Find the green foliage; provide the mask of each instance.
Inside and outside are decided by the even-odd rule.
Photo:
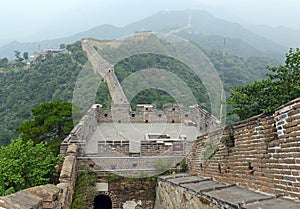
[[[108,83],[102,82],[101,82],[97,91],[95,102],[95,103],[103,105],[102,106],[103,110],[108,110],[110,109],[110,105],[112,102],[112,98],[111,98],[107,84]]]
[[[265,57],[251,57],[247,59],[240,57],[226,54],[225,57],[221,51],[212,50],[205,53],[209,58],[218,72],[220,77],[223,82],[226,93],[229,95],[231,86],[238,86],[245,85],[251,83],[255,81],[259,81],[265,78],[268,71],[265,67],[270,66],[278,65],[280,63],[276,60],[271,58]]]
[[[33,108],[32,112],[34,120],[26,122],[20,126],[17,130],[22,133],[22,138],[26,141],[32,139],[36,143],[43,141],[49,141],[47,142],[53,141],[60,140],[64,139],[73,128],[72,111],[72,104],[67,102],[59,101],[50,102],[44,103],[34,108]]]
[[[7,67],[9,63],[8,59],[4,57],[5,58],[0,58],[0,68],[6,68]]]
[[[21,56],[21,52],[19,51],[15,51],[15,58],[16,56],[15,60],[16,64],[15,62],[16,67],[23,67],[24,65],[23,60],[24,62],[24,58]]]
[[[72,44],[67,45],[66,48],[66,49],[72,53],[72,59],[73,57],[76,61],[78,63],[82,65],[83,65],[88,61],[87,58],[87,57],[84,51],[82,50],[81,41],[78,41]]]
[[[205,144],[205,142],[201,141],[199,141],[198,140],[197,145],[202,146],[206,145]]]
[[[204,153],[204,160],[208,160],[213,157],[218,150],[218,147],[211,142],[207,142],[203,145],[205,150]]]
[[[107,177],[105,178],[107,178],[107,182],[109,183],[113,183],[118,181],[122,179],[121,178],[119,175],[112,173],[108,173]]]
[[[230,132],[228,136],[226,137],[221,138],[220,141],[220,142],[225,144],[230,143],[232,143],[234,145],[235,140],[234,133],[235,132]]]
[[[131,104],[133,110],[135,110],[137,104],[152,104],[156,105],[156,108],[162,110],[164,104],[172,104],[176,103],[175,99],[167,93],[159,89],[155,89],[151,88],[140,92],[132,99]]]
[[[93,202],[95,197],[97,193],[96,188],[96,184],[97,176],[95,172],[91,171],[83,171],[79,173],[76,183],[73,201],[72,205],[72,209],[93,209]]]
[[[23,52],[23,59],[26,61],[28,61],[29,57],[29,53],[27,52]]]
[[[34,144],[34,142],[30,140],[26,142],[23,142],[22,139],[17,139],[16,141],[12,141],[8,146],[0,146],[0,178],[0,184],[3,179],[4,184],[4,188],[0,185],[0,189],[2,192],[6,190],[9,194],[12,190],[17,191],[38,185],[50,183],[56,183],[59,171],[55,167],[59,160],[44,143]]]
[[[180,163],[180,168],[182,172],[186,172],[188,169],[188,165],[185,159],[181,161],[183,162]]]
[[[120,82],[129,75],[140,70],[150,68],[157,68],[164,69],[175,74],[185,82],[192,91],[198,103],[207,110],[210,110],[210,106],[206,90],[201,81],[187,66],[180,62],[175,60],[172,58],[161,55],[151,54],[141,54],[124,59],[115,66],[115,72]],[[223,83],[225,91],[228,97],[230,94],[230,86],[234,86],[245,85],[255,81],[259,81],[265,78],[267,72],[266,67],[269,65],[276,65],[280,62],[274,59],[265,57],[253,57],[246,59],[236,56],[226,54],[225,57],[222,52],[217,50],[206,51],[206,53],[216,69]],[[132,109],[135,109],[136,103],[155,103],[158,108],[162,108],[163,104],[175,102],[173,98],[165,92],[157,89],[147,89],[136,95],[131,102]],[[228,110],[231,110],[230,106]]]
[[[31,110],[36,106],[42,103],[46,102],[62,100],[63,101],[72,101],[73,91],[77,77],[82,68],[81,63],[82,63],[88,60],[81,48],[81,42],[77,42],[68,46],[70,53],[63,53],[52,56],[49,54],[46,59],[38,60],[29,67],[28,69],[18,68],[11,70],[11,65],[4,69],[5,73],[0,73],[0,144],[6,145],[9,144],[10,140],[17,138],[18,134],[16,130],[23,122],[32,118]]]
[[[238,114],[241,119],[245,119],[258,114],[262,113],[266,113],[274,111],[275,109],[291,100],[296,98],[300,96],[300,51],[298,48],[294,50],[291,49],[286,55],[286,59],[285,64],[277,67],[267,67],[273,73],[268,74],[268,78],[259,82],[255,82],[251,84],[244,86],[240,86],[232,88],[232,93],[228,101],[228,103],[234,107],[234,110],[229,114]]]
[[[7,189],[5,189],[5,183],[2,175],[0,172],[0,196],[4,196],[14,193],[15,191],[13,187],[11,187]]]
[[[198,76],[184,64],[172,58],[163,55],[153,54],[140,54],[125,59],[118,63],[115,67],[115,72],[118,79],[121,82],[128,76],[132,73],[136,72],[140,70],[151,68],[156,68],[163,69],[170,72],[175,74],[183,80],[191,90],[199,104],[209,110],[210,108],[208,96],[204,86]],[[132,108],[135,109],[137,103],[151,103],[156,104],[160,109],[163,104],[175,102],[173,98],[165,92],[160,90],[154,89],[148,89],[143,91],[136,95],[131,104]]]

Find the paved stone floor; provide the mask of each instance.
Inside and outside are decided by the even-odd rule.
[[[95,133],[87,145],[87,149],[89,153],[97,153],[97,146],[98,148],[97,142],[101,140],[130,140],[130,152],[134,153],[140,151],[140,141],[145,139],[144,138],[145,133],[157,133],[168,134],[171,138],[176,139],[181,135],[187,135],[187,141],[192,141],[196,139],[201,133],[197,129],[196,127],[191,126],[187,126],[182,123],[99,123],[97,129]]]
[[[214,181],[210,178],[203,177],[197,176],[193,176],[186,174],[174,174],[176,175],[164,176],[160,176],[158,180],[168,182],[172,184],[197,194],[197,196],[207,198],[211,201],[219,204],[220,207],[225,208],[257,209],[300,209],[300,204],[299,200],[295,200],[289,199],[285,197],[281,197],[277,198],[275,195],[271,195],[250,190],[234,185],[228,185],[218,182]]]

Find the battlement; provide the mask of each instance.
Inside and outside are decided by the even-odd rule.
[[[155,105],[149,104],[138,104],[135,111],[131,111],[128,104],[121,104],[117,105],[112,103],[110,111],[105,111],[100,108],[98,117],[97,118],[98,123],[104,122],[108,122],[129,123],[127,122],[136,123],[183,123],[189,126],[194,126],[198,127],[201,131],[205,132],[209,130],[220,126],[221,122],[215,117],[205,110],[201,108],[197,105],[188,107],[189,108],[186,112],[181,105],[175,104],[168,104],[163,106],[163,110],[156,109]]]

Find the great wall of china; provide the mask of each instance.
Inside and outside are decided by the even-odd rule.
[[[259,115],[224,128],[216,118],[196,105],[185,110],[179,105],[166,105],[162,111],[149,104],[139,105],[136,111],[132,111],[123,90],[114,73],[114,66],[100,56],[93,46],[96,40],[83,39],[82,44],[87,54],[95,72],[100,74],[108,85],[113,101],[110,111],[104,111],[100,104],[93,105],[68,136],[61,145],[61,154],[64,159],[58,185],[49,185],[33,187],[4,197],[0,197],[0,208],[67,209],[71,207],[77,173],[83,170],[88,169],[96,171],[98,175],[98,194],[108,196],[112,203],[112,209],[133,209],[137,208],[150,209],[162,209],[187,208],[191,209],[206,208],[262,208],[267,209],[300,208],[300,186],[300,98],[278,108],[274,113]],[[102,177],[109,172],[130,176],[138,177],[140,173],[145,171],[151,174],[156,174],[155,161],[168,162],[168,166],[174,166],[184,158],[188,163],[189,169],[188,173],[174,174],[167,176],[160,176],[157,181],[156,197],[151,196],[147,190],[141,187],[142,181],[137,181],[129,186],[124,183],[116,184],[103,181]],[[214,145],[214,153],[207,157],[208,148]],[[133,132],[129,127],[133,124],[137,127],[138,132]]]

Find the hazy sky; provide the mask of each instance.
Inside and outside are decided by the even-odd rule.
[[[1,0],[0,13],[0,44],[7,40],[24,40],[28,41],[39,40],[46,38],[54,38],[69,35],[106,23],[121,26],[146,17],[161,10],[198,9],[204,9],[219,17],[237,22],[247,22],[257,24],[265,24],[273,26],[278,26],[283,25],[300,30],[300,0],[200,0],[23,0]]]

